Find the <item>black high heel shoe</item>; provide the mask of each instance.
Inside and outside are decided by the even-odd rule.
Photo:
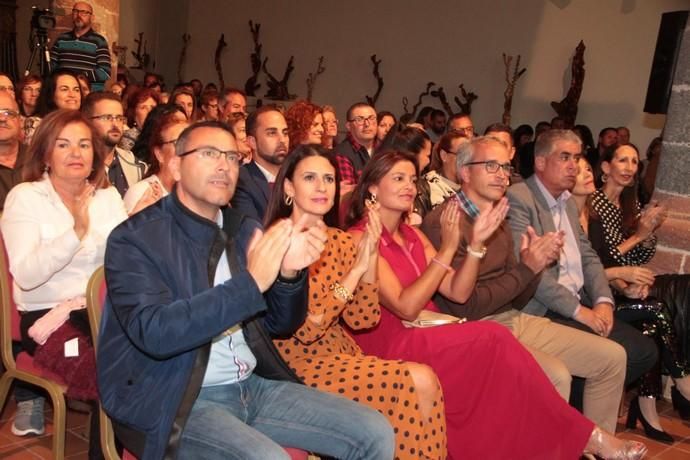
[[[680,392],[675,385],[672,388],[672,400],[673,408],[678,411],[679,414],[683,420],[690,421],[690,401],[683,396]]]
[[[662,430],[659,430],[650,425],[648,421],[644,417],[641,412],[638,398],[636,398],[630,403],[626,425],[627,428],[632,429],[636,428],[636,423],[638,419],[643,427],[646,437],[658,441],[669,444],[673,444],[675,441],[672,436]]]

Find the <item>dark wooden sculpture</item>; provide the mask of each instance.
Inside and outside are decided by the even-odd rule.
[[[421,92],[418,97],[417,102],[413,106],[411,112],[409,109],[409,101],[407,97],[402,98],[403,109],[405,113],[400,117],[400,123],[404,125],[413,121],[416,115],[417,111],[421,105],[424,97],[430,95],[433,87],[435,86],[435,82],[427,82],[425,91]]]
[[[377,89],[373,97],[366,95],[366,99],[369,104],[374,107],[379,97],[381,92],[384,85],[384,81],[380,74],[379,67],[382,61],[381,59],[377,59],[376,54],[374,54],[369,57],[373,64],[373,74],[377,81]]]
[[[186,57],[186,53],[189,42],[191,39],[191,35],[185,33],[182,35],[183,45],[180,54],[177,71],[178,82],[183,82],[182,71]]]
[[[318,60],[317,67],[315,72],[310,72],[306,81],[307,87],[307,100],[311,102],[315,84],[317,79],[320,74],[324,73],[326,69],[323,64],[324,60],[324,56],[320,56]]]
[[[224,34],[221,35],[218,41],[214,56],[215,67],[218,75],[219,87],[221,89],[225,87],[221,58],[222,51],[227,45],[224,39]]]
[[[471,105],[478,97],[475,92],[470,91],[466,91],[462,82],[459,86],[460,92],[461,90],[461,95],[464,101],[457,96],[453,99],[460,108],[460,113],[471,115]]]
[[[439,86],[438,89],[431,91],[431,96],[438,98],[442,106],[450,118],[454,113],[448,101],[447,97],[443,88]]]
[[[147,42],[143,39],[144,33],[140,32],[137,39],[133,39],[137,45],[137,52],[131,51],[132,55],[137,62],[137,63],[133,68],[137,69],[148,70],[150,62],[150,56],[147,52],[146,48]]]
[[[296,98],[296,94],[291,94],[288,89],[288,82],[291,75],[294,70],[294,56],[291,56],[286,67],[286,69],[281,80],[276,79],[268,70],[267,67],[268,57],[265,58],[263,62],[262,68],[268,79],[268,90],[265,96],[266,97],[273,100],[291,100]]]
[[[251,32],[254,45],[254,50],[250,57],[250,59],[252,70],[252,76],[247,79],[244,87],[246,96],[256,96],[256,91],[260,88],[261,84],[257,82],[262,65],[262,46],[259,40],[261,23],[254,23],[250,19],[249,24],[250,32]]]
[[[575,124],[578,108],[579,101],[582,91],[585,74],[584,61],[584,53],[586,48],[582,40],[580,41],[576,48],[571,67],[571,81],[569,90],[565,98],[559,102],[554,101],[550,102],[552,107],[560,117],[564,119],[566,128],[572,128]]]
[[[502,118],[502,122],[507,125],[510,125],[511,119],[512,101],[516,84],[520,77],[526,72],[526,68],[520,68],[521,55],[518,55],[516,60],[514,68],[511,73],[511,65],[513,57],[503,52],[503,58],[505,69],[506,90],[504,92],[504,110]]]

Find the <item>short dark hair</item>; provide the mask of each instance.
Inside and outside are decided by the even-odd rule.
[[[443,110],[437,109],[433,109],[431,113],[430,118],[432,119],[439,116],[443,116],[444,118],[448,115]]]
[[[467,118],[471,120],[471,116],[468,114],[464,113],[460,112],[462,113],[458,113],[451,115],[447,121],[446,126],[447,131],[450,130],[450,127],[453,121],[463,118]]]
[[[606,134],[606,132],[610,131],[614,131],[617,135],[617,128],[611,127],[610,126],[602,129],[599,133],[599,138],[600,138]]]
[[[355,103],[349,107],[346,113],[346,120],[351,122],[352,118],[352,112],[356,109],[365,107],[369,107],[375,110],[375,108],[370,104],[366,102],[359,102]]]
[[[216,120],[210,120],[192,124],[183,130],[178,139],[176,145],[176,155],[178,155],[185,152],[187,141],[192,132],[198,129],[205,128],[220,129],[226,132],[234,139],[236,139],[232,131],[227,124]]]
[[[258,108],[249,115],[246,120],[246,131],[247,135],[256,136],[256,128],[258,123],[258,119],[262,114],[270,112],[277,112],[283,114],[283,112],[277,106],[272,104],[268,104]]]
[[[119,96],[112,92],[105,92],[99,91],[97,92],[91,92],[82,102],[81,108],[81,112],[85,114],[85,116],[89,117],[93,116],[94,110],[95,105],[100,101],[109,100],[117,102],[122,106],[121,100]]]
[[[62,68],[55,71],[46,79],[42,85],[38,100],[37,101],[35,115],[42,117],[57,109],[54,99],[55,92],[57,87],[57,79],[61,76],[70,76],[75,79],[79,88],[78,90],[80,95],[80,104],[81,104],[83,96],[77,75],[77,73],[69,69]]]
[[[512,136],[513,135],[513,131],[510,126],[507,125],[503,123],[498,122],[494,123],[493,123],[486,127],[484,134],[485,136],[490,133],[493,132],[503,132],[508,134]]]

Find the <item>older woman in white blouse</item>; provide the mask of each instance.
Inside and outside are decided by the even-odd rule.
[[[10,271],[14,279],[14,299],[21,316],[22,344],[33,355],[37,365],[61,375],[67,383],[69,396],[85,400],[96,400],[95,362],[86,324],[83,319],[86,287],[91,274],[103,263],[106,240],[111,230],[127,217],[123,203],[117,191],[109,185],[104,169],[102,144],[91,123],[76,110],[58,110],[46,116],[35,133],[23,172],[24,182],[12,189],[7,197],[0,225],[8,254]],[[66,359],[68,349],[77,356]]]

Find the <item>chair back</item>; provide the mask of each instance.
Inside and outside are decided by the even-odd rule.
[[[86,300],[90,328],[93,346],[96,352],[98,343],[98,336],[103,305],[107,291],[104,274],[104,268],[102,265],[93,273],[87,285]]]
[[[8,369],[15,369],[16,365],[12,350],[12,341],[21,341],[20,324],[20,318],[13,299],[13,280],[9,268],[8,257],[2,236],[0,234],[0,338],[0,349],[4,366]]]

